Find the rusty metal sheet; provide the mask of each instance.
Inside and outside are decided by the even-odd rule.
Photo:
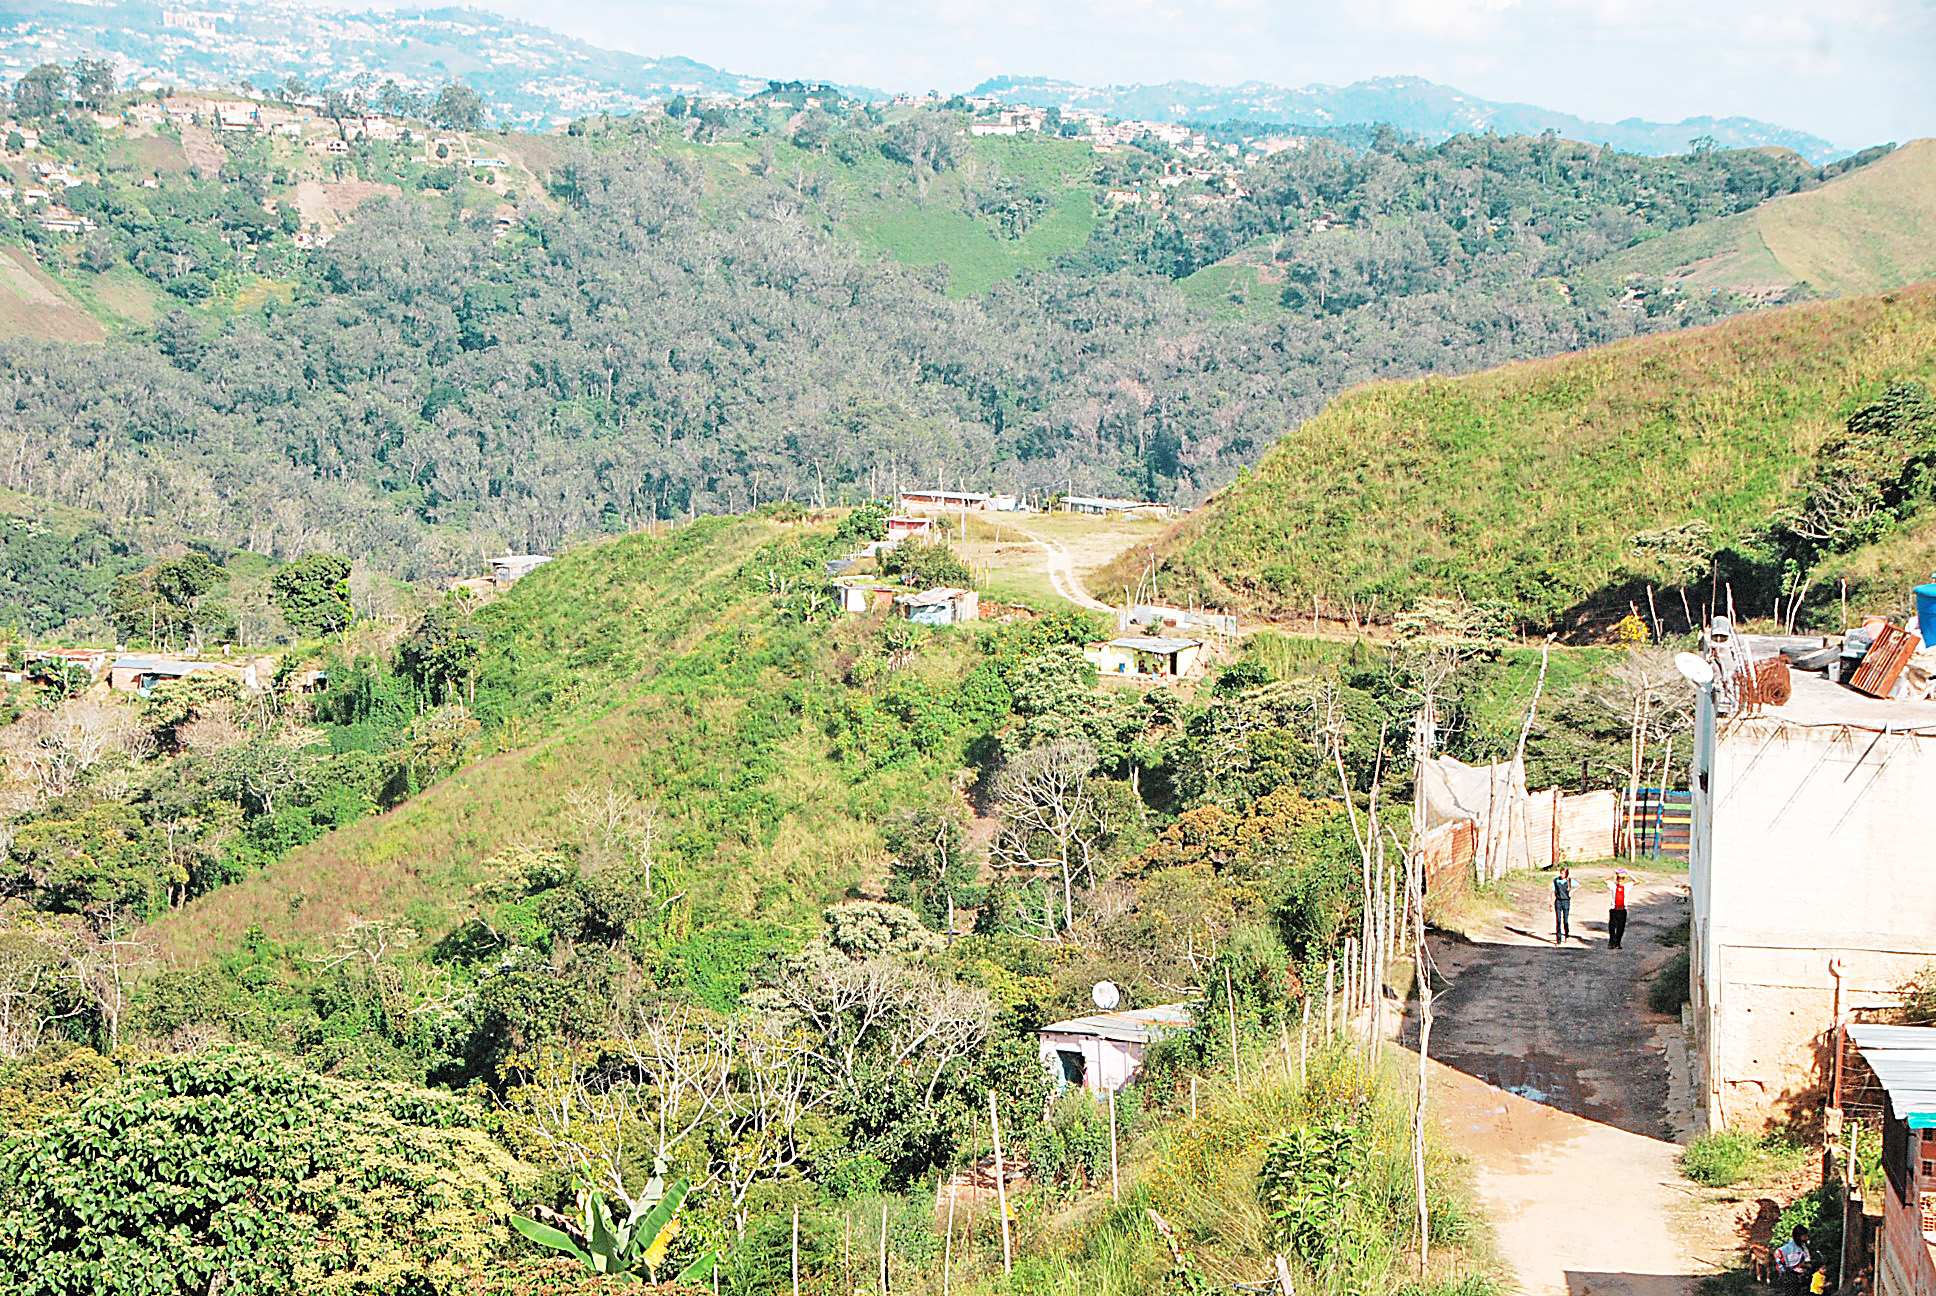
[[[1873,697],[1882,698],[1888,697],[1909,661],[1922,643],[1918,636],[1893,625],[1885,625],[1878,633],[1866,654],[1847,680],[1849,687]]]

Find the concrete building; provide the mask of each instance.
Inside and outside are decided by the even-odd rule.
[[[1131,500],[1106,497],[1088,497],[1069,495],[1062,497],[1063,511],[1098,516],[1105,516],[1116,513],[1134,513],[1155,517],[1169,517],[1172,511],[1172,506],[1160,502]]]
[[[898,498],[898,506],[906,513],[925,511],[984,511],[989,508],[990,496],[980,493],[939,490],[903,491]]]
[[[507,554],[490,560],[491,576],[494,583],[500,587],[509,586],[540,566],[553,560],[551,556],[534,554],[515,555]]]
[[[1883,1119],[1883,1167],[1887,1181],[1883,1193],[1883,1227],[1876,1246],[1875,1289],[1879,1296],[1936,1296],[1936,1029],[1877,1025],[1850,1026],[1849,1035],[1888,1097]]]
[[[897,591],[895,586],[860,580],[836,581],[836,589],[842,612],[848,614],[864,614],[892,601]]]
[[[1181,678],[1197,674],[1202,667],[1205,649],[1204,640],[1189,638],[1167,638],[1148,636],[1131,636],[1086,646],[1085,654],[1103,675],[1157,678]]]
[[[1188,1029],[1194,1021],[1188,1004],[1177,1003],[1130,1011],[1104,1012],[1047,1025],[1038,1031],[1039,1050],[1044,1066],[1056,1080],[1058,1089],[1078,1086],[1098,1095],[1122,1089],[1140,1070],[1149,1045],[1171,1033]]]
[[[1832,1058],[1835,1015],[1886,1008],[1896,1002],[1895,988],[1936,957],[1936,887],[1930,886],[1928,848],[1936,774],[1936,703],[1871,698],[1817,675],[1795,671],[1786,702],[1724,713],[1726,685],[1697,687],[1691,844],[1691,984],[1698,1104],[1709,1128],[1757,1128],[1815,1112],[1822,1100]]]
[[[886,542],[894,544],[911,537],[932,535],[934,528],[934,518],[927,516],[894,515],[886,518]]]

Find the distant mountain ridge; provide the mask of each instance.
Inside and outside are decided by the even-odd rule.
[[[974,92],[1039,107],[1085,108],[1128,119],[1220,121],[1241,120],[1315,126],[1386,123],[1401,131],[1435,141],[1462,133],[1539,134],[1551,129],[1564,137],[1641,154],[1664,155],[1690,152],[1694,142],[1706,136],[1725,148],[1783,147],[1792,149],[1819,165],[1851,151],[1808,133],[1748,118],[1693,117],[1671,124],[1633,118],[1606,124],[1532,105],[1491,101],[1414,76],[1381,77],[1340,86],[1315,84],[1293,89],[1258,81],[1223,87],[1187,81],[1094,88],[1054,79],[1002,76],[983,82]]]
[[[604,49],[538,26],[474,9],[453,7],[359,12],[318,8],[292,0],[198,0],[192,12],[175,12],[138,0],[0,0],[0,73],[9,80],[42,61],[69,63],[81,55],[112,58],[124,84],[146,80],[210,90],[248,80],[260,88],[297,75],[312,85],[346,88],[360,80],[370,88],[392,79],[407,90],[433,90],[450,81],[464,81],[480,92],[505,125],[542,129],[560,121],[608,112],[629,113],[676,95],[745,95],[765,87],[765,80],[734,74],[682,57],[655,58]]]

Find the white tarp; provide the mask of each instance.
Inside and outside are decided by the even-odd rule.
[[[1450,757],[1436,757],[1420,763],[1417,831],[1425,834],[1444,824],[1470,820],[1477,826],[1479,838],[1476,866],[1480,881],[1490,881],[1517,867],[1532,867],[1528,796],[1523,767],[1511,761],[1475,767]]]

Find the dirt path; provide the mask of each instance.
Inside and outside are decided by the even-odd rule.
[[[1076,575],[1073,557],[1061,541],[1038,534],[1011,522],[1011,528],[1043,548],[1045,554],[1047,575],[1056,593],[1065,599],[1084,608],[1113,614],[1117,610],[1096,599],[1085,590]]]
[[[1673,950],[1658,939],[1687,916],[1676,877],[1647,878],[1634,888],[1624,948],[1607,947],[1605,870],[1577,871],[1572,942],[1555,946],[1547,878],[1516,884],[1512,906],[1466,938],[1436,937],[1433,952],[1449,985],[1438,1000],[1431,1053],[1440,1063],[1434,1097],[1447,1136],[1470,1157],[1503,1254],[1529,1296],[1685,1296],[1712,1266],[1697,1255],[1686,1228],[1701,1196],[1677,1174],[1675,1134],[1682,1087],[1671,1074],[1665,1043],[1678,1024],[1645,1012],[1645,984]]]

